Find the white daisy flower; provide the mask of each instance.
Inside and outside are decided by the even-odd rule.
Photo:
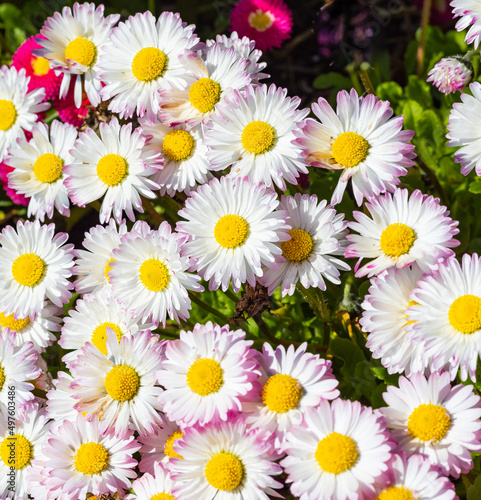
[[[76,107],[81,108],[83,83],[88,98],[94,107],[98,106],[101,100],[99,91],[103,87],[97,73],[97,65],[112,28],[120,18],[120,14],[114,14],[104,17],[104,6],[100,4],[97,8],[94,3],[75,3],[73,7],[73,14],[70,7],[64,7],[61,15],[58,11],[51,17],[47,19],[40,32],[44,37],[36,37],[36,42],[44,48],[33,50],[34,55],[50,60],[50,68],[63,72],[63,77],[60,89],[60,99],[65,99],[70,86],[71,78],[75,78],[74,91],[74,98]]]
[[[23,68],[18,71],[16,68],[3,65],[0,69],[0,160],[2,162],[8,151],[8,148],[16,142],[17,138],[25,138],[24,130],[31,131],[38,118],[37,114],[47,110],[50,106],[48,102],[43,102],[45,97],[45,89],[41,87],[28,93],[28,83],[30,79]]]
[[[463,89],[469,82],[473,75],[472,65],[460,56],[442,58],[429,72],[429,78],[425,81],[431,82],[442,92],[447,95]]]
[[[120,246],[112,252],[114,260],[111,264],[112,269],[109,273],[115,296],[133,311],[134,316],[139,317],[144,323],[150,316],[153,323],[165,325],[167,313],[172,320],[187,319],[192,305],[187,290],[198,291],[204,291],[203,287],[199,285],[200,277],[185,271],[192,266],[191,259],[180,255],[179,250],[185,240],[185,236],[177,233],[172,233],[170,225],[166,222],[162,222],[157,231],[152,231],[146,235],[139,232],[133,231],[125,235]]]
[[[327,202],[324,200],[319,203],[316,195],[302,195],[298,193],[293,196],[282,196],[278,207],[287,211],[289,216],[289,223],[292,228],[289,232],[291,239],[280,244],[285,262],[279,264],[279,270],[267,269],[259,282],[268,288],[268,293],[272,294],[280,284],[283,296],[293,294],[298,281],[306,288],[314,287],[326,290],[325,279],[340,285],[339,270],[350,271],[350,266],[332,255],[343,255],[346,245],[347,223],[344,219],[344,214],[337,214],[333,208],[326,208]]]
[[[144,116],[152,123],[161,109],[162,99],[159,89],[167,89],[170,85],[183,86],[185,71],[177,57],[187,49],[195,49],[198,43],[198,37],[193,33],[195,26],[183,23],[179,15],[171,12],[162,12],[157,21],[149,11],[132,16],[125,22],[121,22],[112,32],[109,45],[99,59],[99,75],[106,85],[100,93],[105,101],[113,98],[108,108],[122,118],[132,117],[135,111],[140,117]]]
[[[161,368],[155,373],[157,380],[166,390],[158,397],[162,410],[170,420],[190,426],[196,424],[203,425],[221,420],[227,420],[230,411],[238,412],[242,410],[242,402],[253,388],[253,382],[260,374],[257,362],[254,358],[256,351],[249,349],[253,342],[245,340],[245,334],[242,330],[230,331],[227,325],[220,327],[209,322],[205,325],[196,324],[192,332],[180,331],[180,338],[167,344]]]
[[[381,416],[368,407],[362,407],[359,402],[344,401],[336,398],[331,405],[324,399],[317,408],[308,408],[304,415],[303,425],[291,427],[286,436],[286,449],[287,457],[280,462],[288,476],[287,482],[291,484],[291,493],[303,500],[313,499],[320,500],[344,500],[356,498],[371,498],[375,487],[387,484],[389,479],[387,472],[393,444],[390,440],[389,435]]]
[[[196,259],[194,267],[209,284],[209,290],[217,290],[221,285],[224,292],[232,281],[233,291],[238,292],[242,283],[248,282],[251,286],[255,286],[256,278],[263,275],[262,265],[275,270],[282,250],[276,243],[289,240],[287,214],[284,210],[275,210],[279,203],[275,191],[267,190],[265,185],[257,185],[246,178],[232,179],[223,177],[219,180],[215,178],[208,184],[201,185],[185,202],[185,206],[178,214],[188,220],[179,222],[175,228],[190,239],[183,246],[182,253]]]
[[[294,143],[302,148],[308,164],[329,170],[342,170],[341,176],[332,197],[331,204],[335,205],[341,201],[349,179],[352,178],[352,186],[354,197],[358,205],[362,204],[363,198],[369,198],[394,189],[400,182],[399,177],[407,173],[406,168],[414,164],[412,160],[415,156],[413,145],[408,144],[415,132],[402,130],[403,116],[392,117],[393,112],[388,101],[381,101],[372,94],[360,98],[353,88],[349,94],[344,90],[337,94],[337,109],[336,114],[324,97],[312,104],[312,110],[321,123],[309,118],[301,125],[301,130],[294,132],[297,137]]]
[[[20,317],[16,317],[12,314],[7,315],[3,312],[0,312],[0,334],[12,341],[15,346],[19,346],[29,341],[33,343],[35,350],[41,352],[55,341],[57,337],[51,332],[59,332],[61,328],[63,309],[53,304],[49,301],[45,301],[43,308],[33,317],[26,316],[25,318]]]
[[[434,465],[438,466],[443,474],[459,477],[461,473],[467,474],[474,465],[469,451],[477,452],[481,451],[481,398],[474,394],[472,385],[465,386],[461,384],[451,387],[449,372],[431,374],[427,380],[423,374],[414,374],[409,380],[404,377],[399,378],[399,387],[389,386],[383,396],[389,407],[380,409],[386,420],[387,425],[392,431],[392,437],[398,444],[397,450],[402,450],[409,456],[416,453],[421,454]]]
[[[453,0],[449,3],[453,8],[453,18],[460,17],[455,26],[457,31],[462,31],[469,27],[469,29],[465,37],[465,41],[469,44],[474,43],[474,48],[477,49],[480,43],[481,37],[481,4],[476,0]]]
[[[8,174],[8,186],[17,192],[29,198],[28,211],[28,216],[33,216],[43,222],[46,215],[50,220],[53,216],[54,206],[62,216],[70,217],[69,200],[64,182],[63,170],[64,165],[72,163],[73,158],[69,153],[77,138],[77,131],[72,125],[54,120],[50,127],[42,123],[37,123],[32,132],[32,138],[29,142],[24,138],[19,138],[16,145],[10,148],[10,154],[4,162],[15,169]]]
[[[469,255],[464,253],[461,265],[454,257],[443,262],[436,273],[419,281],[410,297],[419,304],[410,308],[409,319],[412,323],[408,325],[409,335],[413,342],[424,342],[424,355],[432,371],[439,371],[445,368],[449,370],[454,381],[459,369],[462,381],[470,377],[474,382],[476,378],[476,368],[481,352],[481,259],[477,254]]]
[[[188,50],[179,56],[179,60],[185,68],[186,74],[185,78],[186,82],[180,88],[172,87],[162,92],[162,98],[165,102],[162,106],[160,117],[163,123],[173,126],[184,122],[190,128],[203,123],[207,123],[216,111],[217,104],[221,105],[234,89],[241,90],[252,81],[250,77],[246,72],[245,68],[247,63],[244,58],[240,58],[237,52],[232,48],[223,49],[217,45],[213,45],[207,49],[204,49],[201,54]]]
[[[85,237],[82,243],[85,250],[74,250],[76,257],[75,265],[72,271],[74,275],[80,276],[74,283],[76,291],[81,294],[97,291],[109,286],[110,281],[109,272],[111,270],[110,263],[113,262],[112,251],[120,245],[121,237],[127,233],[127,227],[124,221],[119,224],[118,228],[113,219],[110,219],[108,226],[97,225],[85,233]]]
[[[78,401],[74,397],[76,392],[74,389],[70,389],[70,384],[75,380],[72,376],[65,372],[59,371],[56,379],[53,380],[53,384],[54,388],[49,390],[47,394],[46,411],[49,418],[52,419],[52,431],[53,433],[64,420],[75,421],[79,412],[74,408]]]
[[[457,228],[458,222],[451,219],[445,206],[440,205],[439,199],[416,190],[409,195],[408,189],[396,189],[393,194],[389,193],[370,200],[366,207],[372,218],[370,218],[362,212],[352,212],[357,222],[348,223],[349,228],[360,233],[346,235],[351,244],[346,248],[345,257],[359,258],[355,267],[356,277],[377,275],[391,267],[402,268],[416,263],[422,271],[427,272],[434,270],[440,261],[455,254],[451,248],[460,244],[453,236],[459,232]],[[375,259],[358,269],[364,257]]]
[[[461,164],[461,174],[468,175],[474,168],[477,176],[481,176],[481,156],[480,152],[481,144],[481,123],[477,118],[479,113],[481,113],[481,84],[478,82],[473,82],[468,86],[473,95],[466,93],[461,93],[461,103],[454,103],[449,118],[449,122],[447,128],[450,131],[445,135],[450,141],[446,144],[452,147],[461,147],[454,154],[454,161]]]
[[[273,461],[275,457],[267,454],[265,445],[256,433],[248,432],[244,422],[240,419],[235,422],[228,422],[202,428],[190,428],[179,442],[178,449],[184,459],[173,459],[168,465],[175,484],[173,491],[174,498],[181,498],[185,500],[195,500],[199,498],[206,500],[235,500],[239,499],[260,500],[268,500],[270,496],[281,497],[275,490],[283,486],[271,476],[282,473],[281,467]]]
[[[158,118],[154,125],[148,125],[145,121],[141,121],[145,136],[150,137],[145,147],[146,151],[160,152],[163,158],[163,167],[153,175],[152,180],[160,186],[160,193],[163,197],[166,193],[173,197],[176,192],[183,192],[187,194],[199,184],[203,184],[212,179],[211,166],[207,158],[207,147],[204,141],[203,127],[199,126],[189,129],[185,124],[172,127],[165,126]]]
[[[407,377],[416,372],[423,372],[428,365],[424,357],[425,346],[423,342],[412,342],[409,337],[406,328],[411,321],[410,314],[411,306],[420,304],[410,299],[410,295],[417,283],[423,276],[422,271],[417,267],[400,269],[391,268],[376,278],[371,278],[371,285],[361,306],[364,310],[360,322],[363,332],[369,332],[366,345],[371,351],[374,359],[381,359],[382,364],[390,374],[406,372]]]
[[[127,495],[125,500],[174,500],[174,496],[170,495],[175,483],[171,478],[169,470],[158,462],[155,466],[152,474],[148,473],[144,474],[141,478],[135,480],[132,485],[132,489],[136,494]]]
[[[160,408],[157,399],[162,390],[157,384],[154,374],[161,366],[161,355],[164,348],[164,342],[159,342],[159,338],[148,331],[140,332],[136,337],[124,335],[119,342],[113,330],[108,328],[106,342],[107,354],[103,354],[91,343],[86,344],[70,368],[74,380],[69,388],[76,391],[74,398],[78,400],[74,408],[81,413],[86,413],[87,420],[100,420],[107,425],[115,427],[115,433],[124,433],[130,428],[142,434],[153,432],[157,426],[162,425],[162,418],[159,412]]]
[[[146,140],[142,135],[142,128],[137,128],[132,133],[132,123],[121,126],[115,117],[108,123],[100,123],[100,137],[90,128],[80,134],[71,153],[75,161],[64,168],[68,177],[65,181],[72,202],[82,207],[104,196],[100,212],[100,223],[109,222],[111,213],[119,225],[121,223],[123,210],[131,221],[135,220],[133,209],[143,213],[141,196],[152,199],[155,195],[153,191],[160,187],[149,178],[160,168],[160,153],[142,151]]]
[[[262,183],[269,187],[275,185],[282,190],[286,190],[286,181],[295,185],[300,174],[309,172],[301,155],[301,149],[291,143],[295,138],[293,131],[297,127],[296,123],[308,115],[309,109],[298,110],[300,97],[287,97],[287,90],[271,85],[268,89],[266,85],[253,86],[249,84],[242,93],[236,91],[217,106],[217,113],[211,116],[212,121],[208,123],[209,130],[205,133],[205,140],[210,149],[207,155],[214,169],[222,170],[232,165],[230,177],[248,177],[254,183]]]
[[[0,237],[0,302],[2,311],[6,316],[14,313],[16,317],[22,318],[33,317],[43,309],[45,297],[49,299],[56,305],[60,307],[72,297],[70,290],[73,285],[67,280],[71,275],[71,269],[73,262],[72,244],[64,245],[69,235],[65,233],[55,233],[54,224],[42,225],[37,221],[33,222],[29,221],[18,221],[15,229],[11,226],[5,226]]]

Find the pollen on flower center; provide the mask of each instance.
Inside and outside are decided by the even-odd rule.
[[[105,389],[110,396],[114,399],[122,402],[130,400],[137,394],[140,384],[140,378],[136,371],[132,367],[125,365],[117,365],[108,372],[105,379]]]
[[[410,227],[402,223],[393,223],[386,227],[382,233],[380,239],[380,246],[382,251],[387,255],[393,257],[398,257],[409,252],[416,239],[416,234]]]
[[[21,318],[15,319],[14,315],[13,313],[7,316],[5,316],[4,312],[0,312],[0,325],[4,328],[8,328],[14,332],[18,332],[30,323],[30,317],[25,318]]]
[[[264,385],[262,392],[262,399],[264,403],[269,409],[271,411],[279,413],[285,413],[297,407],[298,404],[302,396],[302,388],[297,379],[294,378],[286,374],[277,374],[270,377]]]
[[[411,300],[408,304],[405,310],[405,318],[407,322],[407,324],[412,324],[417,322],[415,321],[410,321],[409,318],[410,317],[408,313],[408,312],[409,307],[416,305],[420,305],[419,303],[413,300]]]
[[[269,151],[274,146],[276,139],[276,130],[270,125],[263,121],[252,121],[245,126],[241,135],[241,142],[245,150],[250,153],[256,155],[263,154]]]
[[[91,341],[97,348],[100,351],[105,355],[107,355],[106,340],[107,342],[107,328],[111,328],[115,332],[117,339],[119,343],[123,335],[123,332],[117,324],[110,322],[103,322],[96,327],[93,331],[91,337]]]
[[[128,174],[128,164],[124,158],[117,154],[107,154],[100,159],[97,165],[97,175],[101,181],[110,187],[117,185],[123,181]]]
[[[359,134],[352,132],[344,132],[337,137],[332,145],[332,155],[335,161],[341,166],[349,168],[357,166],[360,163],[366,159],[369,148],[369,143]]]
[[[202,358],[196,360],[190,367],[186,376],[186,383],[193,392],[201,396],[206,396],[219,391],[223,384],[223,370],[218,362],[210,358]]]
[[[154,47],[147,47],[140,50],[135,56],[131,65],[132,72],[135,78],[139,81],[148,82],[156,80],[164,74],[167,68],[167,55],[159,49]]]
[[[112,269],[111,265],[110,265],[111,263],[116,261],[116,259],[114,258],[110,258],[107,262],[104,269],[104,274],[108,282],[110,282],[110,278],[108,274]]]
[[[242,217],[236,214],[227,214],[218,220],[214,228],[214,236],[217,242],[220,245],[225,248],[232,249],[244,244],[249,234],[249,226],[246,220]]]
[[[355,441],[348,436],[336,432],[332,432],[326,436],[319,442],[315,453],[315,457],[322,470],[329,473],[339,474],[353,467],[357,460],[359,454]]]
[[[8,100],[0,99],[0,130],[5,131],[9,130],[14,124],[17,118],[17,112],[15,107],[13,103]]]
[[[2,440],[0,447],[0,456],[2,460],[7,467],[13,467],[18,470],[23,468],[30,464],[30,463],[33,458],[33,447],[29,440],[22,435],[18,434],[14,434],[16,435],[8,436]]]
[[[151,500],[175,500],[175,497],[168,493],[162,492],[154,495],[149,499]]]
[[[21,255],[15,259],[12,265],[12,275],[15,281],[21,285],[31,287],[38,285],[43,278],[46,268],[45,262],[37,255],[33,253],[27,253]]]
[[[172,457],[183,459],[183,457],[174,450],[174,444],[176,440],[182,438],[183,434],[183,432],[179,429],[179,430],[175,431],[171,434],[169,436],[164,446],[164,454],[169,457],[174,458]]]
[[[163,290],[168,286],[170,279],[169,271],[167,265],[157,259],[153,258],[144,261],[140,267],[139,272],[139,278],[145,288],[154,292],[159,292]]]
[[[65,60],[72,60],[82,65],[87,67],[91,67],[94,63],[96,59],[97,55],[97,49],[93,42],[83,37],[79,37],[69,42],[69,43],[65,49]]]
[[[290,261],[295,262],[299,262],[305,260],[311,253],[313,246],[312,238],[309,233],[301,229],[294,228],[289,231],[291,238],[290,240],[282,242],[281,247],[283,256]]]
[[[400,487],[394,486],[387,488],[376,497],[376,500],[415,500],[412,491],[408,489],[403,486]]]
[[[274,20],[274,16],[268,11],[263,11],[259,9],[256,11],[250,13],[248,17],[248,21],[251,27],[261,32],[265,31],[272,26]]]
[[[4,370],[1,364],[0,365],[0,392],[3,388],[3,384],[4,385],[6,379],[5,375]]]
[[[42,183],[52,183],[58,180],[62,175],[63,168],[64,162],[61,158],[54,154],[50,153],[46,153],[38,157],[33,166],[33,172],[37,180]]]
[[[89,442],[81,444],[74,456],[74,466],[76,470],[84,474],[94,475],[95,474],[99,474],[108,468],[109,464],[109,453],[102,444],[95,442]]]
[[[439,405],[430,404],[422,404],[415,408],[409,417],[407,427],[410,435],[423,441],[428,441],[432,440],[437,441],[442,440],[448,431],[451,424],[451,419],[445,408]]]
[[[471,334],[481,329],[481,298],[470,294],[466,294],[454,300],[449,309],[448,316],[451,326],[461,333],[466,334]]]
[[[163,155],[173,161],[182,161],[190,157],[194,148],[194,141],[193,137],[189,132],[182,130],[173,130],[166,135],[163,140],[162,147]]]
[[[240,485],[244,476],[244,468],[242,462],[233,454],[225,452],[220,452],[213,456],[208,462],[205,467],[204,472],[205,477],[211,486],[222,491],[232,491]]]
[[[192,84],[189,90],[189,94],[188,94],[190,103],[201,113],[207,113],[213,110],[216,103],[218,103],[220,99],[222,90],[219,84],[210,78],[202,78]]]
[[[31,63],[32,68],[35,75],[39,76],[43,76],[48,73],[50,69],[49,62],[46,58],[42,57],[33,57]]]

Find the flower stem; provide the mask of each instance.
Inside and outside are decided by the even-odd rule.
[[[148,199],[144,198],[142,198],[142,205],[146,210],[155,222],[160,225],[161,223],[165,221],[165,219],[162,215],[158,213],[152,203]]]
[[[189,291],[188,293],[191,300],[202,308],[207,312],[213,315],[219,319],[224,323],[222,324],[228,324],[228,318],[224,315],[209,305],[199,298],[197,293]]]
[[[417,56],[417,74],[418,78],[421,78],[423,71],[424,66],[425,44],[425,37],[427,28],[429,21],[431,10],[432,0],[424,0],[423,5],[421,27],[421,36],[418,47]]]

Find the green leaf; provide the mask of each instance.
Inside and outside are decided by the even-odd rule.
[[[323,89],[333,87],[337,87],[340,89],[349,89],[352,87],[352,83],[350,79],[344,76],[339,73],[331,72],[323,75],[319,75],[314,81],[313,84],[314,88]]]
[[[472,485],[468,488],[467,489],[467,500],[479,500],[481,497],[481,476],[478,476]]]
[[[423,80],[419,79],[416,75],[410,75],[408,84],[405,89],[405,94],[407,98],[417,101],[425,107],[432,107],[431,87],[428,83]]]
[[[355,344],[350,340],[342,338],[336,337],[331,340],[330,345],[330,349],[333,355],[334,356],[344,361],[344,367],[348,368],[349,371],[353,371],[356,364],[360,362],[365,360],[363,352],[361,348]]]
[[[401,86],[395,82],[386,82],[382,83],[377,87],[376,92],[379,99],[389,101],[393,108],[397,107],[399,103],[403,97],[403,90]]]
[[[469,191],[472,193],[476,194],[480,194],[481,192],[481,178],[477,177],[469,186]]]
[[[409,99],[402,102],[400,106],[401,110],[400,114],[404,115],[404,128],[406,129],[417,130],[417,124],[421,117],[424,111],[423,107],[416,101],[411,99]]]

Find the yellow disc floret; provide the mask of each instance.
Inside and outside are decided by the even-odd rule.
[[[162,492],[154,495],[149,499],[151,500],[175,500],[175,497],[168,493]]]
[[[186,376],[186,382],[190,389],[195,393],[201,396],[206,396],[219,391],[223,384],[223,370],[218,362],[210,358],[202,358],[195,361],[190,367]]]
[[[193,137],[188,131],[180,130],[174,130],[170,132],[163,138],[162,149],[164,156],[173,161],[183,161],[190,157],[194,148],[194,141]]]
[[[107,328],[111,328],[115,332],[117,339],[119,343],[123,335],[123,332],[117,324],[110,322],[103,322],[96,327],[92,332],[91,341],[97,348],[100,351],[105,355],[107,355],[106,340],[107,342]]]
[[[79,37],[69,42],[69,43],[65,49],[65,59],[72,60],[82,65],[87,67],[91,67],[95,62],[97,55],[97,51],[96,47],[93,42],[83,37]]]
[[[137,394],[140,386],[140,378],[136,371],[132,367],[125,365],[117,365],[108,372],[105,379],[105,391],[114,399],[122,402],[130,400]]]
[[[37,180],[42,183],[52,183],[56,181],[63,176],[62,174],[64,162],[61,158],[56,155],[52,153],[46,153],[38,157],[33,166],[33,172]]]
[[[128,174],[128,164],[124,158],[117,154],[107,154],[100,159],[97,165],[97,174],[100,180],[110,187],[117,185],[123,181]]]
[[[35,75],[39,76],[43,76],[48,73],[50,69],[49,62],[46,58],[42,57],[33,57],[31,63],[32,69]]]
[[[0,445],[0,456],[2,460],[7,467],[13,467],[18,470],[28,466],[33,458],[33,447],[29,440],[24,436],[16,433],[15,435],[4,438]]]
[[[302,387],[296,379],[286,374],[276,374],[269,378],[264,385],[262,392],[262,399],[264,403],[269,409],[271,411],[279,413],[285,413],[297,407],[298,404],[302,396]]]
[[[449,309],[448,316],[451,326],[461,333],[466,334],[471,334],[481,329],[481,299],[477,296],[469,294],[466,294],[454,300]]]
[[[12,274],[15,281],[21,285],[31,287],[37,285],[43,278],[46,268],[45,262],[37,255],[33,253],[27,253],[21,255],[15,259],[12,265]]]
[[[163,290],[168,286],[170,279],[169,271],[167,265],[157,259],[153,258],[144,261],[140,267],[139,272],[139,278],[145,288],[154,292],[159,292]]]
[[[409,417],[408,422],[408,431],[410,435],[423,441],[431,441],[429,440],[439,441],[444,438],[450,427],[451,423],[451,419],[445,408],[439,405],[430,404],[422,404],[415,408]]]
[[[322,470],[329,473],[339,474],[353,467],[357,460],[359,454],[355,441],[348,436],[336,432],[332,432],[326,436],[319,442],[315,453],[315,457]]]
[[[408,304],[405,310],[404,315],[405,313],[405,318],[407,322],[407,324],[412,324],[417,322],[415,321],[410,321],[409,318],[410,317],[408,313],[409,306],[410,307],[416,305],[420,305],[419,303],[413,300],[411,300]]]
[[[156,80],[164,74],[167,68],[167,55],[159,49],[154,47],[147,47],[140,50],[135,56],[131,65],[132,72],[137,81],[148,82]]]
[[[13,103],[8,100],[0,99],[0,130],[5,131],[9,130],[14,124],[17,118],[17,112],[15,107]]]
[[[416,234],[410,227],[402,223],[393,223],[386,227],[382,233],[380,239],[380,246],[382,251],[387,255],[393,257],[398,257],[409,252],[416,239]]]
[[[95,442],[89,442],[81,444],[74,456],[74,466],[76,470],[84,474],[94,475],[95,474],[99,474],[108,468],[109,464],[109,453],[102,444]]]
[[[30,323],[30,317],[25,318],[21,318],[15,319],[14,315],[13,313],[7,316],[5,316],[4,312],[0,312],[0,325],[4,328],[8,328],[14,332],[18,332]]]
[[[272,26],[274,18],[269,12],[265,12],[259,9],[258,10],[249,14],[248,19],[250,26],[257,30],[261,32],[265,31]]]
[[[4,385],[6,379],[4,370],[1,364],[0,365],[0,392],[3,388],[3,384]]]
[[[116,261],[116,259],[114,258],[110,258],[107,262],[104,269],[104,275],[108,282],[110,282],[110,278],[108,273],[112,270],[111,263]]]
[[[179,455],[174,449],[174,444],[176,440],[182,438],[183,434],[183,432],[179,430],[178,430],[170,434],[164,446],[164,454],[169,457],[174,458],[172,457],[183,459],[183,456]]]
[[[220,452],[212,457],[205,466],[204,473],[206,479],[212,487],[222,491],[231,491],[235,489],[241,484],[244,474],[244,468],[242,462],[233,454],[225,452]]]
[[[210,113],[214,108],[215,104],[219,102],[222,90],[219,84],[210,78],[201,78],[192,84],[189,90],[189,102],[201,113]]]
[[[283,256],[288,260],[294,262],[299,262],[305,260],[310,254],[313,247],[313,242],[309,233],[301,229],[294,228],[289,231],[291,238],[290,240],[282,242],[281,247]]]
[[[276,138],[276,130],[270,125],[263,121],[254,121],[247,124],[244,128],[241,135],[241,143],[245,150],[250,153],[256,155],[263,154],[272,149],[275,144]]]
[[[359,134],[352,132],[344,132],[337,137],[332,145],[332,155],[336,163],[337,163],[343,167],[351,168],[356,166],[366,159],[369,149],[369,143]]]
[[[225,248],[232,249],[244,244],[249,234],[249,226],[246,220],[242,217],[236,214],[227,214],[219,219],[216,224],[214,230],[214,236],[217,242],[220,245]]]
[[[386,489],[377,496],[375,500],[416,500],[413,495],[412,491],[408,489],[403,486],[399,487],[393,486]]]

